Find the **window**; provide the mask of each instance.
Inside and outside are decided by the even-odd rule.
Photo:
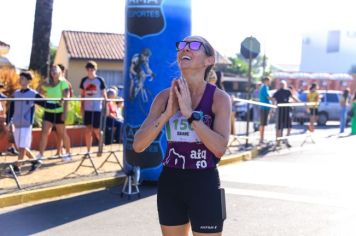
[[[123,73],[122,71],[110,70],[98,70],[97,73],[97,75],[104,78],[107,87],[122,85],[124,84]]]
[[[305,37],[304,39],[303,37],[303,44],[308,45],[312,42],[311,41],[309,37]]]
[[[307,100],[307,93],[305,92],[301,93],[299,93],[298,97],[301,102],[306,102]]]
[[[334,93],[328,93],[326,94],[327,102],[335,103],[338,103],[339,102],[338,95]]]
[[[327,50],[326,48],[327,53],[332,53],[339,52],[340,42],[340,31],[330,31],[328,32],[327,45]]]

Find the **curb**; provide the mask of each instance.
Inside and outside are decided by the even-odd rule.
[[[85,181],[80,182],[71,184],[67,184],[59,186],[27,191],[8,194],[0,195],[0,208],[36,201],[63,196],[66,195],[82,192],[96,189],[112,187],[122,184],[125,179],[125,175],[121,176],[118,176],[99,179],[95,180]],[[224,155],[220,161],[219,166],[236,163],[238,162],[251,160],[253,158],[257,156],[257,150],[253,149],[253,150],[235,154]]]
[[[124,182],[125,176],[115,176],[117,177],[112,177],[94,180],[88,181],[78,182],[80,183],[67,184],[59,186],[27,191],[15,193],[7,194],[0,196],[0,208],[16,205],[24,203],[57,197],[75,193],[77,193],[96,189],[116,186],[121,184]]]

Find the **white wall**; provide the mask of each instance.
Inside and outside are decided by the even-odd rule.
[[[317,72],[340,73],[348,73],[352,65],[356,65],[356,31],[340,31],[339,44],[339,50],[334,52],[327,52],[328,46],[330,46],[330,43],[328,44],[329,31],[321,31],[319,32],[314,32],[308,33],[303,35],[302,53],[300,71],[307,72]]]

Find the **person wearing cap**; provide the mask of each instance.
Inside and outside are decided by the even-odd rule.
[[[102,143],[102,136],[100,128],[101,122],[102,101],[98,100],[89,100],[85,101],[81,101],[81,110],[83,118],[84,124],[86,126],[85,131],[85,140],[87,148],[87,152],[90,153],[91,147],[92,145],[93,133],[99,142],[99,147]],[[102,98],[107,99],[106,86],[104,79],[96,74],[97,68],[97,63],[94,61],[88,61],[85,67],[88,75],[81,79],[80,88],[80,96],[83,98],[95,98],[99,99]],[[97,154],[100,155],[100,153]]]
[[[42,160],[36,160],[30,150],[32,139],[32,127],[34,120],[35,104],[48,108],[53,108],[53,109],[61,107],[61,105],[57,103],[50,103],[46,101],[35,101],[30,99],[39,98],[43,98],[38,92],[30,88],[29,85],[32,79],[32,74],[29,72],[20,72],[20,88],[13,93],[12,97],[17,98],[28,98],[28,100],[20,100],[12,101],[10,105],[9,120],[9,129],[13,127],[14,138],[16,145],[19,150],[18,160],[21,161],[26,156],[34,160],[30,169],[30,172],[35,170],[42,164]],[[18,162],[13,168],[16,174],[21,174],[21,167],[22,163]]]
[[[134,54],[131,60],[130,71],[130,77],[129,96],[129,100],[133,100],[135,96],[135,87],[136,87],[143,84],[147,76],[151,76],[153,77],[155,76],[151,69],[149,65],[149,58],[151,55],[151,50],[148,48],[143,48],[140,53],[138,53]]]

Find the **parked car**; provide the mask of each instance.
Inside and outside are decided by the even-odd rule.
[[[320,96],[320,101],[318,109],[318,125],[322,126],[326,125],[327,121],[339,121],[340,113],[341,112],[340,99],[342,92],[334,90],[319,90],[318,92]],[[309,121],[309,116],[308,109],[304,106],[299,107],[293,107],[293,121],[298,122],[303,125],[305,122]],[[310,91],[304,91],[299,94],[299,99],[303,102],[307,102],[307,95]],[[348,116],[347,123],[351,118]]]
[[[247,119],[247,115],[248,103],[244,101],[234,101],[232,104],[232,111],[235,112],[235,117],[239,120],[245,120]],[[253,115],[253,107],[250,103],[249,108],[250,116],[250,120],[252,119]],[[244,96],[237,96],[239,98],[244,99],[246,99],[242,97]]]

